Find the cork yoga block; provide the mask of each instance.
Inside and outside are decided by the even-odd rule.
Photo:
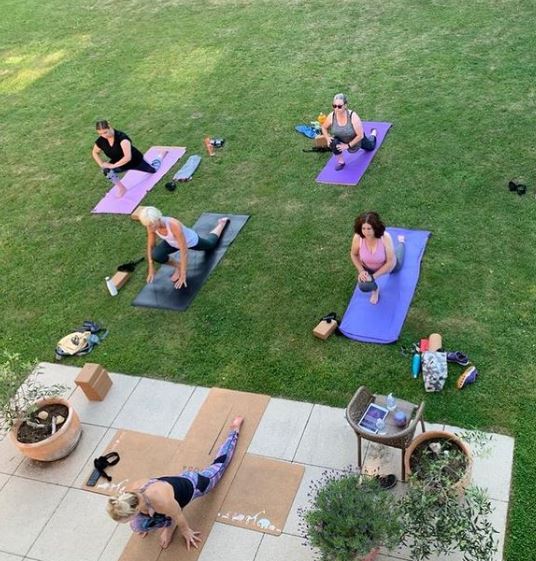
[[[108,373],[101,365],[94,363],[86,363],[75,380],[76,385],[80,387],[88,399],[92,401],[102,401],[107,394],[112,384],[112,381]]]
[[[314,328],[313,333],[318,338],[325,340],[337,329],[338,325],[337,321],[333,320],[330,322],[323,320]]]
[[[112,276],[111,280],[117,289],[119,289],[123,287],[129,279],[131,273],[126,271],[118,271]]]

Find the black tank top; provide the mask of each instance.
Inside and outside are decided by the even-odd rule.
[[[124,157],[124,153],[120,143],[124,140],[127,140],[131,142],[131,160],[123,166],[126,169],[133,166],[137,166],[143,159],[143,154],[138,149],[134,147],[128,135],[122,131],[114,130],[114,140],[112,145],[109,144],[108,139],[100,137],[94,142],[105,154],[109,158],[111,163],[116,163]]]
[[[184,477],[176,476],[165,476],[157,478],[157,480],[167,482],[173,487],[174,497],[182,509],[190,502],[193,496],[194,490],[192,482]]]

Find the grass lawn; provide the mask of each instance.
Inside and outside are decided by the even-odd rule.
[[[0,346],[40,360],[52,360],[55,342],[87,317],[101,322],[111,330],[107,341],[90,356],[111,370],[344,406],[360,383],[416,401],[424,397],[423,386],[411,379],[409,360],[399,355],[398,346],[364,345],[338,336],[322,343],[310,334],[319,317],[332,310],[343,313],[356,279],[348,255],[354,216],[373,208],[391,225],[432,230],[419,284],[400,342],[407,344],[435,331],[442,333],[445,347],[466,351],[481,371],[479,383],[459,393],[454,387],[456,367],[442,394],[426,395],[427,420],[508,433],[516,437],[514,484],[505,559],[510,561],[534,560],[536,524],[531,505],[535,504],[536,343],[534,338],[536,218],[535,179],[534,4],[519,0],[474,0],[297,1],[90,0],[2,0],[0,85],[2,196],[0,211]],[[202,211],[248,213],[253,216],[186,314],[131,307],[146,277],[142,266],[116,299],[108,295],[103,280],[119,264],[144,254],[145,230],[126,216],[89,214],[108,187],[90,156],[96,119],[108,118],[143,150],[152,145],[186,145],[190,154],[203,150],[202,140],[208,133],[228,140],[215,159],[204,159],[193,181],[169,194],[160,183],[144,200],[191,225]],[[333,94],[342,90],[363,119],[392,121],[394,126],[358,188],[318,185],[314,179],[328,157],[301,152],[309,143],[292,128],[329,110]],[[523,198],[508,192],[505,185],[511,177],[525,178],[531,188]]]

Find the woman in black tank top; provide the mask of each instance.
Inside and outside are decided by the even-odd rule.
[[[96,129],[99,136],[96,140],[92,152],[92,157],[99,166],[108,180],[117,188],[117,197],[121,197],[128,191],[119,178],[118,174],[133,169],[148,173],[154,174],[158,170],[165,155],[165,152],[160,153],[150,164],[144,160],[143,154],[135,147],[132,144],[131,140],[127,134],[121,131],[116,130],[111,127],[108,121],[105,120],[96,122]],[[101,158],[101,151],[109,158],[109,162],[104,162]]]
[[[340,93],[335,95],[332,103],[333,110],[328,116],[322,125],[322,132],[325,139],[332,152],[337,158],[337,164],[335,168],[338,171],[342,170],[345,165],[343,154],[346,151],[353,153],[362,148],[367,151],[371,151],[375,148],[377,131],[373,128],[369,137],[364,134],[362,123],[359,117],[355,112],[348,109],[347,104],[347,98],[345,94]]]
[[[143,535],[151,531],[160,530],[160,544],[162,548],[167,548],[172,539],[174,531],[178,527],[186,542],[187,549],[193,546],[197,548],[201,540],[198,533],[191,528],[182,511],[191,501],[210,492],[222,477],[230,463],[236,446],[241,425],[243,421],[243,417],[236,417],[231,424],[227,438],[218,451],[211,465],[200,471],[184,471],[177,475],[154,478],[135,481],[128,485],[126,490],[108,500],[107,509],[109,515],[117,522],[129,522],[133,531]]]

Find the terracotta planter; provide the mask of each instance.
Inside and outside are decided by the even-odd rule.
[[[80,421],[78,415],[69,402],[61,398],[56,397],[39,400],[36,404],[38,408],[46,405],[59,404],[66,406],[68,409],[67,419],[56,433],[39,442],[33,443],[22,443],[17,440],[17,436],[21,421],[17,422],[13,427],[11,431],[11,438],[18,450],[24,455],[32,459],[47,462],[53,461],[63,458],[72,452],[78,443],[81,433]]]
[[[460,449],[467,459],[467,465],[465,473],[455,485],[457,487],[462,491],[470,484],[472,467],[472,454],[468,445],[462,440],[454,434],[446,431],[426,431],[415,438],[405,452],[404,460],[406,472],[409,476],[411,472],[410,462],[412,455],[416,449],[428,441],[439,440],[448,440],[452,442]]]

